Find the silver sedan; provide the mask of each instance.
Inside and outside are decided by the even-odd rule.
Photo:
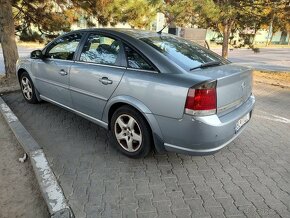
[[[222,148],[236,138],[246,126],[252,115],[255,99],[252,93],[252,71],[247,68],[233,64],[214,53],[194,43],[172,35],[139,30],[123,29],[88,29],[70,32],[55,39],[42,50],[33,51],[30,57],[18,60],[17,65],[17,74],[25,100],[30,103],[37,103],[44,100],[65,108],[111,131],[115,147],[129,157],[145,157],[153,148],[158,152],[170,151],[198,155],[210,154]]]

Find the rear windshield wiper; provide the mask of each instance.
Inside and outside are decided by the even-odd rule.
[[[221,64],[221,62],[217,61],[212,61],[210,62],[204,63],[198,66],[191,68],[190,71],[194,70],[195,69],[208,67],[213,66],[217,66]]]

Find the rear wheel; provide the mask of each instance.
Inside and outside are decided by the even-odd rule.
[[[130,157],[137,158],[144,157],[148,155],[151,149],[152,140],[150,128],[145,119],[139,112],[131,107],[127,106],[122,106],[116,110],[112,117],[111,122],[111,130],[114,137],[114,142],[119,150],[124,154]]]
[[[33,104],[38,103],[38,101],[36,95],[34,86],[32,81],[28,73],[26,72],[25,72],[21,74],[20,78],[20,82],[21,90],[25,100],[30,103]]]

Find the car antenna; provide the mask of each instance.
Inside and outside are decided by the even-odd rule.
[[[161,34],[162,32],[168,25],[164,25],[164,26],[161,30],[157,31],[157,34]]]
[[[174,18],[170,19],[170,22],[167,22],[168,24],[165,24],[163,28],[161,30],[157,31],[157,34],[162,34],[162,32],[165,28],[169,26],[169,24],[177,18],[181,13],[183,11],[180,11]]]

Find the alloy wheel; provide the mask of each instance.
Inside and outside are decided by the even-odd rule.
[[[24,96],[27,100],[31,100],[32,98],[33,93],[32,88],[32,86],[30,81],[27,77],[23,76],[25,77],[22,77],[21,82],[22,91]]]
[[[116,138],[120,146],[124,149],[129,152],[135,152],[140,148],[142,141],[142,134],[141,129],[137,122],[132,116],[126,114],[122,114],[124,115],[121,115],[116,119],[114,129]]]

